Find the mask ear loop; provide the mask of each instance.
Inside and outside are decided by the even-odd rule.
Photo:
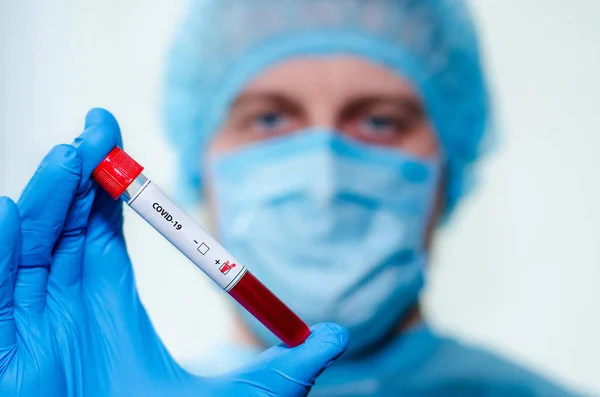
[[[440,143],[438,147],[438,152],[435,156],[435,158],[430,160],[435,173],[433,188],[434,190],[431,194],[432,199],[429,205],[429,218],[424,231],[424,252],[428,255],[433,245],[435,231],[440,227],[446,224],[448,217],[446,209],[446,201],[449,170],[446,152]]]

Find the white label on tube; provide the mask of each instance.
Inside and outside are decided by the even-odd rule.
[[[246,272],[246,268],[228,253],[221,245],[199,226],[155,185],[149,181],[138,191],[127,204],[158,231],[201,270],[226,291],[230,291]]]

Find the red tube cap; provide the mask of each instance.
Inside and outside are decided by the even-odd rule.
[[[92,173],[93,178],[113,199],[117,199],[124,193],[127,188],[142,172],[144,168],[133,159],[119,147],[115,147],[100,164],[96,167]]]

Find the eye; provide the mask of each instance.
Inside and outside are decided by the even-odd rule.
[[[357,138],[364,141],[376,143],[390,143],[404,134],[408,128],[407,122],[401,116],[380,114],[367,114],[359,116],[352,124],[351,134]]]
[[[253,119],[253,123],[254,127],[259,133],[270,134],[277,134],[286,132],[289,127],[291,122],[288,116],[281,112],[277,111],[267,111],[256,115]]]
[[[362,119],[361,123],[365,133],[384,134],[391,133],[395,125],[395,121],[392,117],[380,116],[367,116]]]

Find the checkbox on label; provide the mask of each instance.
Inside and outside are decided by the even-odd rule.
[[[210,248],[204,243],[202,243],[198,248],[197,250],[203,255],[204,255],[208,252]]]

